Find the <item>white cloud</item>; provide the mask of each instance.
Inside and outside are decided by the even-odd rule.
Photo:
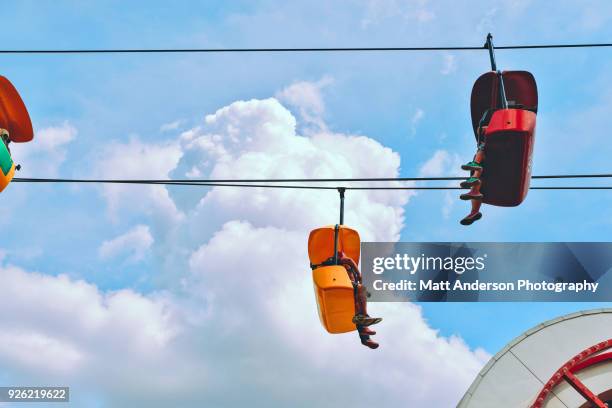
[[[296,134],[296,119],[275,98],[263,100],[239,101],[219,110],[215,114],[206,116],[206,126],[184,133],[181,138],[183,154],[175,173],[180,175],[193,172],[216,179],[267,178],[381,177],[396,177],[399,173],[399,155],[370,138],[329,132],[322,130],[305,137]],[[334,191],[213,188],[200,202],[193,215],[199,220],[191,225],[197,225],[211,219],[220,223],[231,218],[254,220],[257,226],[287,226],[307,228],[323,223],[336,222],[338,210],[338,194]],[[367,239],[398,240],[403,220],[403,208],[412,194],[406,191],[352,191],[347,193],[346,220],[359,228]]]
[[[63,275],[48,276],[26,271],[13,266],[1,266],[0,271],[0,324],[0,360],[4,372],[10,373],[10,378],[19,383],[67,384],[79,391],[70,396],[77,401],[86,391],[98,393],[109,401],[119,398],[123,407],[132,395],[138,395],[140,401],[154,400],[195,386],[195,375],[201,382],[203,371],[195,368],[191,359],[185,357],[175,342],[181,331],[180,319],[165,296],[160,294],[145,297],[130,290],[103,293],[93,285],[80,281],[74,281]],[[174,375],[180,377],[184,384],[173,380]]]
[[[604,25],[608,24],[611,18],[610,13],[602,12],[601,7],[592,5],[588,6],[585,5],[585,7],[581,8],[581,15],[577,16],[577,20],[582,28],[586,31],[595,31],[600,30]]]
[[[169,179],[169,173],[176,165],[181,156],[181,152],[177,143],[146,144],[133,137],[128,143],[111,143],[102,149],[94,166],[93,176],[97,178],[110,179]],[[163,225],[166,229],[175,225],[182,220],[183,216],[170,198],[166,189],[160,185],[135,185],[107,184],[102,187],[103,194],[107,201],[110,215],[112,219],[117,220],[118,211],[122,210],[134,213],[151,215],[155,216],[156,222]]]
[[[448,55],[444,55],[443,68],[439,71],[443,75],[448,75],[456,71],[457,68],[456,59],[454,55],[446,54]]]
[[[365,14],[361,22],[362,28],[367,28],[372,25],[380,24],[389,19],[398,18],[407,21],[415,21],[419,23],[427,23],[435,19],[436,15],[429,5],[429,0],[368,0],[366,4]]]
[[[422,109],[418,108],[413,115],[411,119],[411,129],[413,137],[416,133],[418,124],[419,124],[424,117],[425,113]]]
[[[52,178],[57,176],[60,167],[64,162],[66,158],[66,146],[76,138],[77,130],[68,122],[64,122],[62,125],[43,128],[35,132],[35,136],[33,141],[26,143],[15,143],[11,144],[12,155],[17,163],[22,164],[22,170],[18,175],[21,177],[33,177]]]
[[[77,132],[75,128],[67,122],[65,122],[60,126],[44,128],[37,132],[35,137],[36,143],[29,144],[26,146],[32,146],[33,151],[48,151],[53,150],[74,140],[76,136]]]
[[[454,207],[454,206],[458,199],[457,194],[454,195],[448,191],[444,193],[444,199],[442,209],[442,214],[444,218],[445,219],[449,219],[450,217],[451,212]]]
[[[488,356],[481,351],[472,351],[459,337],[444,338],[426,324],[419,307],[409,304],[371,304],[371,312],[386,319],[378,328],[381,348],[373,352],[360,345],[356,334],[327,335],[318,322],[306,249],[307,234],[312,228],[337,222],[338,198],[336,191],[213,188],[189,190],[190,198],[156,185],[157,196],[149,190],[103,190],[109,205],[117,212],[149,209],[163,203],[173,211],[148,211],[150,218],[165,217],[175,225],[170,234],[151,228],[152,250],[163,242],[163,262],[158,273],[181,284],[172,295],[141,295],[129,290],[105,293],[86,283],[70,281],[65,277],[45,277],[9,268],[0,271],[0,277],[9,283],[0,285],[0,308],[19,317],[33,349],[47,343],[54,353],[66,353],[69,362],[63,370],[65,383],[76,383],[99,394],[113,406],[244,406],[256,398],[262,406],[281,407],[298,404],[304,406],[450,406],[456,402]],[[305,137],[296,133],[296,118],[274,98],[235,102],[206,117],[204,125],[182,133],[177,141],[164,144],[147,144],[137,140],[110,146],[96,165],[96,170],[123,168],[122,177],[143,178],[195,174],[202,178],[341,177],[393,177],[399,175],[400,155],[371,138],[319,130]],[[348,191],[345,221],[359,230],[364,240],[396,241],[403,226],[403,209],[412,194],[400,191]],[[147,234],[136,234],[139,239],[125,238],[130,233],[109,242],[101,252],[110,257],[129,242],[140,242]],[[20,359],[10,361],[13,371],[32,376],[47,369]],[[439,153],[422,171],[428,174],[438,171],[435,161],[446,161],[450,154]],[[16,322],[0,318],[0,324],[15,342],[20,340],[13,328]],[[346,388],[347,380],[361,392],[336,392]],[[36,294],[23,297],[9,294],[36,290]],[[439,392],[439,384],[446,384],[444,394]],[[33,295],[38,301],[24,306]],[[174,222],[177,213],[184,222]],[[22,281],[21,288],[9,282]]]
[[[419,172],[420,177],[442,177],[467,176],[467,173],[462,171],[460,167],[463,162],[457,154],[451,154],[445,150],[437,150],[426,162],[421,165]],[[455,204],[458,200],[457,193],[448,191],[444,193],[444,200],[441,210],[445,219],[449,218],[452,210]],[[455,187],[460,183],[456,181],[450,181],[445,185]]]
[[[449,164],[452,162],[452,158],[449,152],[442,150],[437,150],[430,159],[427,160],[421,167],[419,173],[421,177],[439,177],[445,175],[445,171],[449,168]]]
[[[495,25],[494,22],[498,13],[498,8],[494,7],[486,11],[482,16],[476,25],[477,31],[482,33],[489,32],[494,29]]]
[[[148,226],[144,225],[138,225],[127,232],[111,240],[103,242],[98,251],[99,255],[102,259],[111,259],[120,256],[128,256],[128,260],[134,262],[142,260],[150,248],[154,241]]]
[[[276,97],[281,101],[286,103],[291,106],[297,108],[301,118],[304,122],[318,126],[320,128],[324,129],[324,123],[322,116],[325,110],[325,106],[323,97],[321,93],[323,89],[333,83],[333,78],[326,76],[316,82],[300,81],[296,82],[277,93]]]
[[[183,120],[177,120],[172,122],[163,124],[160,128],[161,133],[162,132],[168,132],[176,130],[183,124]]]
[[[284,388],[303,396],[306,406],[368,406],[375,402],[377,406],[451,406],[456,402],[488,356],[480,350],[473,354],[460,338],[442,338],[424,322],[419,306],[408,304],[370,304],[370,313],[384,316],[385,320],[377,329],[382,347],[374,353],[360,345],[356,334],[336,335],[325,334],[317,318],[311,279],[307,266],[305,236],[303,232],[266,227],[256,228],[245,222],[232,221],[228,223],[208,242],[195,251],[190,260],[190,267],[196,283],[189,286],[193,292],[208,299],[213,320],[224,323],[216,329],[220,336],[229,339],[239,338],[242,333],[252,333],[245,341],[231,340],[233,349],[256,351],[260,359],[246,352],[254,361],[246,366],[231,357],[224,361],[227,376],[222,383],[231,380],[241,382],[250,378],[259,395],[269,395],[276,384],[282,382]],[[265,406],[286,406],[292,397],[275,393],[272,402],[266,398]],[[347,375],[359,389],[359,393],[333,393],[346,382]],[[308,388],[320,390],[307,396],[302,395],[304,378],[308,378]],[[234,396],[239,399],[234,405],[245,404],[249,396]],[[445,393],[439,393],[439,384],[445,384]],[[300,375],[294,374],[295,367],[299,367]],[[258,331],[272,334],[259,336]],[[286,254],[279,263],[279,254]]]
[[[244,406],[255,398],[264,406],[274,407],[294,406],[298,395],[298,406],[397,406],[400,402],[412,406],[449,406],[455,403],[489,355],[481,351],[472,352],[459,337],[443,338],[427,325],[418,306],[407,304],[372,304],[371,313],[386,317],[377,329],[382,347],[374,352],[361,346],[355,333],[333,335],[325,334],[318,321],[308,266],[303,232],[270,227],[256,228],[247,222],[231,221],[191,254],[184,293],[179,296],[155,293],[146,296],[127,290],[104,292],[90,284],[62,276],[46,276],[9,266],[0,267],[0,362],[16,381],[67,383],[75,391],[74,402],[78,404],[83,394],[97,395],[111,406],[182,406],[205,405]],[[344,387],[348,377],[361,393],[333,392]],[[444,393],[438,393],[440,383],[446,384]]]

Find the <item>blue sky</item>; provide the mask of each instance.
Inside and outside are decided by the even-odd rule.
[[[456,164],[471,158],[473,151],[468,99],[473,81],[489,68],[486,51],[413,53],[62,55],[0,55],[2,73],[17,86],[28,106],[37,132],[45,130],[49,139],[39,147],[15,148],[15,160],[23,165],[23,175],[45,177],[50,174],[68,177],[182,175],[170,164],[193,165],[186,147],[177,148],[182,133],[205,127],[205,117],[239,100],[268,99],[295,83],[315,84],[322,106],[308,106],[330,133],[367,136],[400,155],[399,175],[410,176],[421,173],[428,162],[442,175],[456,173]],[[612,7],[606,1],[557,2],[554,11],[547,4],[527,0],[453,2],[358,0],[328,2],[204,1],[128,3],[122,2],[27,1],[3,4],[2,49],[220,47],[307,47],[481,45],[490,30],[499,45],[520,44],[610,42]],[[6,237],[3,264],[55,277],[64,274],[73,282],[83,281],[104,295],[129,290],[150,300],[167,291],[187,303],[196,302],[184,294],[182,270],[193,264],[193,256],[230,220],[247,221],[256,226],[301,231],[294,225],[285,226],[264,211],[256,213],[230,202],[237,215],[220,216],[222,207],[198,217],[189,215],[204,193],[172,188],[160,202],[90,186],[12,184],[2,195],[6,215],[0,222]],[[609,172],[612,147],[607,141],[607,121],[612,105],[612,86],[609,82],[612,54],[606,49],[497,51],[497,62],[501,69],[526,69],[536,76],[540,97],[533,174]],[[406,204],[388,204],[405,210],[401,241],[609,241],[612,196],[605,192],[531,192],[523,205],[510,209],[485,207],[483,220],[468,229],[457,223],[467,211],[466,205],[445,192],[423,192],[411,197]],[[443,338],[462,337],[470,350],[483,349],[491,355],[522,331],[546,319],[581,309],[606,306],[601,304],[422,304],[422,316]],[[117,386],[98,387],[93,380],[84,390],[101,404],[131,400]],[[296,119],[299,133],[314,132],[299,105],[280,100]],[[12,362],[0,378],[31,379],[27,365]],[[176,231],[170,219],[181,211],[191,225]],[[385,237],[386,225],[378,225],[370,213],[372,237]],[[333,219],[312,220],[304,214],[303,225],[321,226]],[[346,224],[360,224],[357,209],[347,214]],[[384,167],[380,162],[363,164],[373,175]],[[115,245],[108,256],[101,254],[103,242]],[[186,342],[200,344],[201,338],[190,338]],[[287,200],[299,209],[299,199]],[[122,201],[113,210],[113,197]],[[269,396],[282,402],[282,395]],[[125,240],[115,240],[132,231]]]

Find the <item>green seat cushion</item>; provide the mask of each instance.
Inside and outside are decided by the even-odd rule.
[[[8,174],[12,167],[13,163],[13,161],[9,152],[6,146],[3,142],[0,141],[0,167],[2,171],[5,176]]]

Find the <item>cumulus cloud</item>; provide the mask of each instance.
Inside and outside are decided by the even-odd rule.
[[[25,177],[48,177],[52,178],[57,176],[60,167],[66,160],[67,145],[75,139],[77,134],[77,129],[68,122],[65,122],[58,126],[50,126],[36,131],[34,141],[27,143],[15,143],[11,144],[11,148],[14,159],[18,163],[22,163],[22,169],[18,176]]]
[[[128,143],[110,142],[98,155],[98,160],[94,165],[93,176],[98,178],[113,179],[169,179],[169,173],[176,165],[181,156],[181,152],[177,143],[148,144],[141,141],[137,138],[132,138]],[[146,186],[140,185],[107,184],[102,187],[102,193],[108,204],[109,214],[113,220],[117,220],[118,212],[121,210],[133,213],[145,214],[154,216],[157,223],[161,224],[166,229],[176,224],[183,218],[183,214],[179,211],[163,186],[153,185]]]
[[[421,177],[438,177],[444,175],[444,173],[449,167],[449,166],[453,160],[451,155],[448,151],[442,150],[437,150],[421,167],[419,172]]]
[[[129,261],[134,262],[142,260],[153,243],[154,239],[151,234],[149,226],[144,225],[138,225],[127,232],[111,240],[104,241],[100,247],[98,252],[100,257],[106,260],[115,258],[119,256],[128,256]]]
[[[325,108],[324,99],[322,95],[322,89],[333,83],[333,78],[326,76],[316,82],[300,81],[294,83],[277,93],[276,98],[281,101],[297,109],[302,120],[309,124],[313,124],[320,128],[325,129],[325,124],[322,118]]]
[[[184,133],[181,137],[183,155],[174,173],[178,177],[193,172],[216,179],[259,178],[387,177],[396,177],[399,173],[400,158],[397,153],[368,137],[342,134],[321,130],[307,137],[296,134],[296,118],[274,98],[263,100],[238,101],[206,117],[206,125]],[[290,226],[294,228],[310,228],[322,222],[331,223],[336,222],[338,209],[338,195],[333,191],[213,188],[200,201],[194,212],[195,225],[234,218],[253,220],[257,226]],[[405,191],[377,191],[363,192],[352,191],[347,194],[346,220],[359,228],[366,239],[397,240],[403,223],[403,208],[411,194]]]
[[[103,292],[93,285],[85,282],[72,280],[64,275],[49,276],[23,270],[13,266],[2,265],[0,269],[0,308],[4,311],[0,316],[0,358],[3,372],[8,373],[13,382],[27,384],[70,384],[73,392],[72,398],[78,402],[86,392],[93,392],[103,396],[106,401],[120,400],[114,406],[129,406],[131,395],[137,395],[140,402],[162,398],[195,386],[194,382],[201,380],[204,373],[181,354],[182,347],[175,344],[182,328],[181,320],[164,294],[153,294],[146,297],[128,289],[112,292]]]
[[[310,274],[304,266],[307,258],[303,232],[274,228],[256,228],[246,222],[232,221],[223,226],[210,241],[196,250],[190,260],[190,268],[194,276],[191,290],[199,294],[206,293],[214,318],[225,323],[217,329],[221,334],[218,341],[228,342],[238,355],[224,357],[224,367],[241,366],[240,358],[255,359],[241,371],[225,370],[227,377],[221,382],[225,388],[230,381],[249,383],[257,395],[273,393],[265,402],[265,406],[360,406],[453,406],[489,355],[481,351],[472,352],[460,338],[442,338],[425,323],[419,307],[409,304],[370,304],[371,314],[385,316],[385,321],[377,329],[383,346],[374,353],[360,345],[356,334],[326,335],[318,322]],[[333,392],[348,381],[358,385],[359,393]],[[300,398],[291,402],[293,397],[270,389],[278,382]],[[249,397],[243,394],[230,397],[231,405],[245,405]],[[242,333],[254,333],[259,331],[274,333],[274,337],[252,335],[246,340],[239,340]],[[275,260],[278,253],[293,254],[278,265]],[[251,355],[251,350],[266,354],[260,359]],[[440,383],[445,385],[445,393],[438,393]],[[317,393],[307,392],[317,388]]]
[[[136,179],[143,178],[212,178],[216,179],[265,178],[380,177],[395,177],[399,175],[400,158],[396,152],[365,136],[336,133],[321,129],[311,132],[308,137],[299,135],[296,130],[297,120],[275,97],[263,100],[238,101],[207,115],[203,124],[182,133],[176,140],[161,144],[147,144],[136,138],[127,143],[111,143],[101,154],[94,171],[95,177]],[[309,228],[318,224],[336,222],[338,209],[337,193],[330,191],[214,188],[210,189],[175,189],[170,192],[163,186],[104,185],[102,192],[107,201],[110,215],[115,220],[121,212],[142,213],[153,216],[168,229],[177,226],[188,216],[193,219],[185,224],[191,238],[206,239],[224,222],[233,218],[253,220],[256,226],[286,226]],[[385,240],[397,240],[403,224],[403,208],[412,193],[405,191],[358,191],[347,194],[346,218],[354,225],[359,228],[366,239]]]
[[[455,403],[488,357],[484,352],[471,350],[459,337],[444,338],[427,325],[418,306],[409,304],[371,304],[371,313],[386,318],[378,329],[382,347],[374,352],[361,346],[355,333],[328,335],[318,321],[306,249],[308,232],[313,228],[338,222],[338,197],[336,191],[238,189],[228,188],[191,189],[189,197],[157,185],[141,189],[105,189],[101,191],[118,218],[123,212],[144,211],[149,218],[167,217],[174,226],[171,232],[151,229],[148,235],[141,226],[102,245],[100,255],[113,257],[124,247],[140,249],[150,246],[163,260],[155,271],[179,283],[170,293],[139,294],[131,290],[105,292],[84,282],[26,272],[13,267],[0,268],[0,306],[8,313],[0,317],[0,326],[9,338],[0,341],[0,359],[9,361],[10,372],[32,378],[50,369],[19,356],[7,357],[5,350],[20,341],[34,351],[48,346],[48,353],[68,356],[58,380],[91,390],[113,406],[244,406],[255,400],[268,407],[301,406],[450,406]],[[399,154],[366,136],[335,133],[323,128],[304,136],[296,133],[297,119],[276,98],[234,102],[205,117],[205,122],[165,144],[145,143],[136,139],[124,144],[114,143],[101,156],[95,171],[114,177],[118,170],[126,178],[205,177],[220,178],[343,177],[394,177],[400,173]],[[398,241],[410,192],[400,191],[351,191],[347,192],[346,221],[361,232],[363,240]],[[424,165],[423,174],[434,174],[449,157],[442,153]],[[337,392],[355,388],[360,392]]]
[[[260,404],[271,407],[298,406],[397,406],[400,402],[416,406],[451,406],[456,400],[488,357],[483,351],[472,352],[460,338],[442,338],[425,323],[419,307],[409,304],[371,305],[372,313],[386,317],[377,336],[384,346],[375,352],[362,348],[355,333],[334,336],[324,333],[318,321],[306,258],[303,232],[270,227],[257,228],[245,221],[230,221],[190,255],[185,291],[180,297],[157,292],[146,296],[130,290],[105,292],[86,282],[72,280],[63,275],[52,277],[7,266],[0,267],[0,306],[4,312],[0,318],[0,362],[15,381],[34,381],[70,384],[76,404],[88,393],[102,398],[108,406],[244,406],[256,398]],[[359,385],[360,393],[336,392],[348,383]],[[285,258],[279,263],[279,254],[293,254]],[[438,392],[440,383],[445,384],[445,393]]]

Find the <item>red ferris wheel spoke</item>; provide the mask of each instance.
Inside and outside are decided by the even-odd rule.
[[[578,379],[574,374],[575,372],[610,359],[610,353],[597,354],[612,348],[612,339],[608,339],[584,350],[565,363],[550,379],[541,390],[531,408],[542,408],[545,402],[555,387],[564,379],[570,383],[582,396],[589,401],[596,404],[596,408],[607,408],[605,404],[599,399],[585,386]],[[584,391],[588,391],[594,399],[590,399],[578,389],[573,384],[581,384]],[[570,375],[572,379],[568,379]]]
[[[595,394],[570,371],[568,369],[564,374],[565,380],[579,393],[589,402],[593,404],[597,408],[608,408],[606,404],[598,398],[596,394]]]

